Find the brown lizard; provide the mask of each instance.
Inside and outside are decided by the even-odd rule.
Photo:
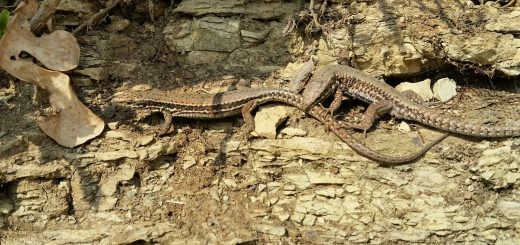
[[[379,114],[388,113],[398,118],[416,121],[435,128],[458,134],[481,137],[503,137],[520,136],[520,127],[512,126],[491,126],[476,122],[471,122],[467,120],[447,115],[443,112],[433,109],[428,108],[418,103],[405,94],[397,91],[387,84],[351,67],[343,65],[327,65],[315,72],[302,93],[304,100],[304,109],[308,110],[324,99],[335,93],[335,97],[329,110],[333,113],[339,106],[343,98],[343,94],[359,99],[370,104],[363,116],[362,122],[357,125],[351,125],[351,127],[361,129],[366,131],[370,128]]]
[[[243,113],[247,133],[254,129],[254,122],[251,112],[258,105],[269,102],[280,102],[288,104],[302,110],[304,104],[304,100],[302,96],[289,90],[273,88],[257,88],[252,89],[235,90],[221,93],[197,95],[193,94],[173,94],[167,91],[159,91],[155,90],[143,91],[131,91],[120,94],[116,94],[112,101],[121,104],[125,104],[132,107],[142,107],[161,110],[170,112],[172,117],[181,117],[202,119],[221,118]],[[307,111],[310,115],[320,121],[354,150],[361,155],[372,160],[382,163],[391,164],[399,164],[409,162],[415,160],[448,135],[443,135],[426,145],[418,152],[404,156],[387,156],[376,152],[367,147],[351,136],[345,128],[330,115],[328,111],[320,107],[316,106]]]

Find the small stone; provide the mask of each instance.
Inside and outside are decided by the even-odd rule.
[[[153,160],[159,157],[159,156],[168,155],[172,154],[177,152],[177,143],[173,142],[157,142],[147,148],[147,154],[148,152],[147,160]]]
[[[316,190],[316,194],[319,195],[329,197],[335,197],[335,195],[336,191],[334,187],[330,186],[331,187],[327,187],[320,189]]]
[[[346,193],[345,189],[341,188],[336,188],[335,191],[335,196],[338,197],[344,197],[345,195],[345,191]]]
[[[122,132],[116,131],[111,130],[106,132],[106,136],[105,136],[106,138],[121,139],[127,139],[127,135],[126,134]]]
[[[277,226],[265,224],[259,224],[254,226],[257,231],[259,232],[268,234],[276,236],[283,236],[285,235],[287,231],[285,227],[283,226]]]
[[[456,83],[454,80],[447,78],[442,78],[438,80],[437,81],[433,87],[433,91],[434,97],[438,100],[442,102],[446,102],[452,99],[457,94],[456,87]]]
[[[283,128],[280,132],[281,135],[285,135],[289,137],[289,138],[291,137],[302,136],[306,136],[307,134],[307,132],[301,129],[297,128],[289,127]]]
[[[96,81],[100,81],[106,78],[106,74],[107,74],[103,68],[99,67],[92,67],[88,68],[83,68],[76,71],[75,72],[82,75],[87,77],[91,79]],[[82,80],[81,83],[82,86],[85,86],[92,82],[93,81]],[[108,117],[111,118],[113,117]]]
[[[283,222],[284,221],[288,220],[290,216],[290,214],[288,213],[279,213],[281,214],[277,214],[279,215],[277,216],[279,220]]]
[[[302,225],[310,226],[314,225],[314,224],[316,220],[316,216],[315,216],[311,214],[306,214],[302,222]]]
[[[107,197],[109,196],[101,198],[100,197],[100,201],[98,201],[98,210],[101,211],[107,211],[112,209],[115,205],[118,199],[114,197]]]
[[[336,176],[328,172],[318,172],[306,171],[309,181],[312,184],[343,184],[345,183],[345,179]]]
[[[399,131],[404,132],[409,132],[411,131],[410,126],[405,122],[403,121],[399,124],[398,129]]]
[[[285,174],[284,177],[285,178],[290,182],[294,184],[298,189],[305,189],[311,185],[311,184],[307,175],[303,174]]]
[[[275,106],[265,106],[260,109],[256,114],[254,119],[255,127],[255,132],[260,136],[265,137],[271,139],[276,139],[276,130],[279,125],[288,118],[289,111],[287,110],[288,106],[273,105]]]
[[[244,41],[252,43],[258,43],[265,40],[266,33],[260,32],[255,32],[243,30],[241,30],[241,35]]]
[[[500,200],[496,205],[499,211],[507,218],[513,220],[519,220],[520,218],[520,202],[514,201],[504,200]]]
[[[127,158],[136,158],[139,156],[138,155],[135,151],[131,151],[121,150],[121,151],[101,152],[97,152],[96,151],[95,156],[98,160],[105,161],[112,161]]]
[[[277,203],[279,199],[278,197],[272,197],[274,198],[270,198],[269,201],[269,205],[271,206]]]
[[[257,190],[259,192],[261,192],[266,189],[267,185],[263,184],[259,184]]]
[[[223,182],[226,186],[230,187],[235,188],[237,187],[237,183],[232,179],[226,179],[228,178],[224,179],[223,178]]]
[[[427,231],[410,227],[403,231],[391,231],[390,234],[390,240],[399,240],[409,242],[422,242],[431,234]]]
[[[185,170],[196,164],[196,160],[194,156],[185,156],[183,160],[183,169]]]
[[[114,122],[107,123],[108,128],[112,130],[116,130],[120,124],[120,122],[118,121]]]
[[[420,82],[414,83],[404,82],[396,86],[395,89],[400,92],[404,92],[405,91],[410,90],[418,94],[424,101],[428,101],[432,99],[434,97],[433,93],[431,89],[431,82],[430,78]]]
[[[288,196],[296,194],[296,191],[282,191],[282,195],[283,194]]]
[[[298,212],[294,212],[291,216],[290,218],[291,220],[292,221],[296,223],[301,223],[303,220],[305,216],[305,214],[303,213]]]
[[[108,27],[108,31],[113,32],[119,32],[124,30],[125,29],[129,26],[130,22],[128,19],[121,19],[123,20],[118,20],[112,21],[110,25]]]
[[[336,166],[331,166],[329,169],[329,171],[333,174],[339,174],[340,172],[340,168],[339,168]]]
[[[152,135],[146,135],[148,136],[143,136],[138,139],[138,144],[141,146],[145,146],[149,144],[154,140],[154,136]]]
[[[347,191],[349,193],[356,193],[354,194],[360,193],[358,192],[362,189],[358,189],[360,188],[356,185],[348,185],[346,186],[345,187],[345,191]]]
[[[258,199],[256,197],[252,196],[250,196],[250,199],[251,203],[254,203],[258,201]]]
[[[4,200],[0,200],[0,213],[3,214],[7,214],[13,210],[13,208],[14,208],[12,204]]]
[[[473,193],[469,192],[464,192],[463,197],[465,200],[471,200],[473,196]]]
[[[512,152],[511,146],[505,146],[493,149],[489,149],[482,152],[482,155],[478,161],[477,164],[478,167],[481,168],[485,166],[492,166],[504,161],[505,158],[511,155],[511,150]]]
[[[267,187],[269,192],[271,193],[275,193],[275,192],[279,191],[280,188],[282,184],[279,182],[269,182],[268,184],[267,182]]]
[[[485,172],[480,175],[483,179],[488,180],[490,180],[493,175],[494,175],[494,172],[490,171],[487,171]]]
[[[292,191],[296,190],[296,186],[292,184],[286,184],[283,186],[283,190],[288,191]]]
[[[152,86],[148,84],[138,84],[134,86],[130,89],[133,91],[144,91],[151,90],[152,88]]]
[[[212,187],[209,192],[210,196],[213,200],[218,201],[216,202],[220,201],[220,195],[217,187]]]

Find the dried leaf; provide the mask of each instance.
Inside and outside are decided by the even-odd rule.
[[[7,29],[0,43],[0,66],[12,75],[21,80],[34,83],[49,92],[49,101],[55,113],[39,122],[40,128],[49,136],[62,145],[68,147],[73,147],[83,143],[99,135],[104,130],[104,122],[79,101],[70,84],[70,77],[58,71],[64,71],[72,69],[78,65],[80,52],[79,46],[73,35],[65,31],[56,31],[38,38],[30,31],[29,20],[38,7],[34,0],[28,0],[21,3],[15,11],[15,15],[8,24]],[[24,59],[19,56],[23,52],[29,53],[46,67],[53,70],[45,69],[33,63],[31,59]]]

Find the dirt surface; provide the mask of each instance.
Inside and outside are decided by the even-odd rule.
[[[124,1],[97,24],[76,35],[81,47],[80,66],[69,74],[81,100],[108,124],[102,136],[73,149],[60,146],[40,131],[35,122],[38,110],[46,107],[46,94],[3,73],[0,79],[0,244],[67,244],[71,243],[104,244],[155,243],[179,244],[354,243],[388,244],[416,242],[430,243],[520,244],[520,139],[485,139],[451,136],[436,146],[416,162],[396,167],[384,167],[357,154],[315,120],[294,109],[284,106],[263,105],[256,113],[257,124],[268,124],[276,116],[281,121],[271,137],[255,136],[248,142],[241,142],[242,119],[238,117],[208,121],[175,119],[173,131],[160,138],[157,133],[164,119],[161,113],[125,108],[111,103],[109,99],[114,93],[140,86],[194,93],[223,91],[235,88],[241,78],[258,87],[289,87],[288,82],[312,56],[319,66],[333,62],[348,64],[383,78],[390,84],[449,78],[457,83],[457,95],[446,103],[434,102],[434,107],[468,120],[477,120],[487,124],[520,126],[520,40],[519,3],[503,1],[348,1],[314,1],[315,22],[307,1]],[[383,116],[365,138],[360,131],[354,135],[371,148],[387,154],[400,155],[416,150],[441,134],[419,124]],[[72,29],[103,8],[105,1],[63,0],[54,20],[57,28]],[[366,105],[350,99],[340,110],[338,119],[358,122]]]

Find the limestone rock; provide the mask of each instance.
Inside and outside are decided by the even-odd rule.
[[[430,79],[426,79],[426,80],[419,82],[416,83],[404,82],[396,86],[395,89],[400,92],[404,92],[405,91],[410,90],[414,92],[420,96],[424,101],[428,101],[432,99],[434,95],[431,89],[431,81]]]
[[[275,139],[277,134],[276,131],[277,127],[285,120],[286,120],[289,114],[288,107],[286,106],[264,106],[257,112],[254,119],[255,127],[255,132],[259,135],[271,139]]]
[[[444,78],[437,80],[433,87],[433,91],[434,97],[438,100],[442,102],[446,102],[452,99],[457,94],[456,87],[456,83],[454,80],[447,78]]]

